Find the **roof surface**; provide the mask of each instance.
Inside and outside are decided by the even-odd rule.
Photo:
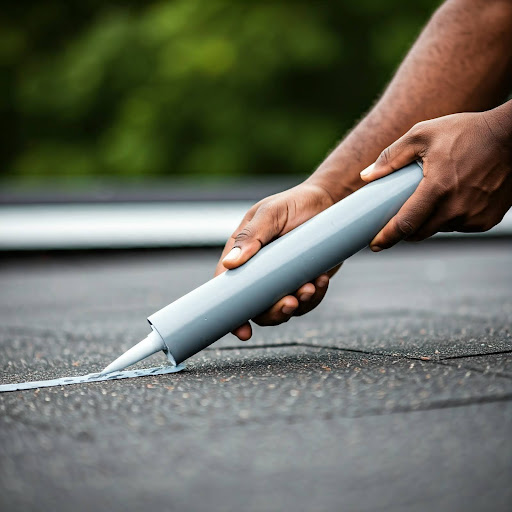
[[[409,244],[378,254],[363,252],[346,262],[331,284],[327,299],[316,311],[277,328],[258,328],[248,343],[229,335],[188,361],[186,370],[178,374],[0,394],[0,505],[3,510],[74,511],[206,510],[211,511],[322,510],[403,511],[511,510],[512,498],[512,241],[480,239]],[[163,252],[32,255],[20,259],[4,258],[0,267],[0,328],[2,383],[84,374],[97,371],[148,333],[146,316],[210,278],[219,251],[180,250]],[[164,356],[154,355],[144,366],[159,364]]]

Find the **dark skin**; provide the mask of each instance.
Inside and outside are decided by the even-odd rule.
[[[476,232],[487,231],[500,222],[512,205],[512,100],[498,108],[487,112],[455,114],[416,124],[410,131],[387,148],[378,158],[376,164],[360,177],[367,183],[391,173],[416,159],[423,160],[424,177],[417,190],[396,215],[371,242],[370,247],[375,252],[391,247],[401,240],[421,241],[438,232],[445,231]]]
[[[240,266],[263,246],[294,228],[369,182],[388,174],[416,159],[423,160],[424,177],[416,191],[397,214],[371,242],[370,247],[376,252],[390,247],[402,240],[422,240],[440,231],[484,231],[496,225],[512,205],[512,101],[505,102],[507,94],[512,90],[512,0],[447,0],[435,13],[402,63],[380,100],[305,182],[289,190],[264,199],[251,208],[226,244],[215,274]],[[276,325],[313,310],[324,297],[334,271],[318,277],[314,282],[303,285],[295,294],[284,297],[267,311],[252,320],[259,325]],[[242,340],[250,339],[252,332],[249,322],[232,332]],[[360,173],[374,162],[366,173]]]

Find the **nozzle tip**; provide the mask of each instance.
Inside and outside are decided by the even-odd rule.
[[[164,349],[165,345],[159,335],[153,330],[146,338],[127,351],[106,367],[100,372],[99,376],[103,376],[116,371],[120,371],[157,352]]]

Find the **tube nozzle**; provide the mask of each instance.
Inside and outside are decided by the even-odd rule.
[[[105,368],[99,375],[102,376],[116,371],[120,371],[153,354],[165,348],[165,346],[159,335],[153,330],[148,336],[123,354]]]

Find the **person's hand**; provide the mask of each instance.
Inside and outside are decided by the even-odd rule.
[[[248,211],[240,224],[226,244],[216,269],[215,275],[240,266],[252,257],[264,246],[298,226],[332,205],[334,201],[328,192],[320,186],[305,182],[289,190],[266,198],[257,203]],[[303,284],[293,295],[285,296],[264,313],[252,319],[257,325],[277,325],[287,321],[293,316],[303,315],[316,307],[324,297],[328,287],[330,277],[337,271],[338,267],[328,273],[320,276],[312,283]],[[232,332],[243,341],[249,339],[252,334],[251,324],[248,322]]]
[[[416,190],[399,211],[375,237],[369,246],[376,252],[391,247],[401,240],[420,241],[440,231],[480,232],[488,230],[499,223],[512,204],[512,101],[502,106],[488,112],[456,114],[418,123],[411,130],[382,152],[374,166],[361,173],[361,177],[366,183],[387,175],[417,159],[422,159],[424,177]]]

